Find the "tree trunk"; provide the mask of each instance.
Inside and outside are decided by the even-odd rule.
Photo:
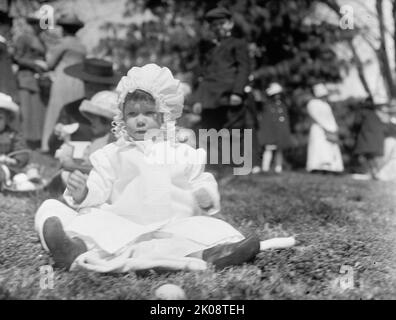
[[[393,34],[394,46],[394,54],[395,70],[394,70],[396,75],[396,0],[393,0],[392,7],[392,14],[394,26]]]
[[[352,40],[348,40],[348,44],[352,52],[356,64],[357,72],[358,70],[358,75],[363,86],[365,90],[369,97],[369,98],[373,99],[373,97],[370,89],[368,83],[364,74],[364,67],[362,61],[361,61],[359,56],[357,53],[356,49],[353,44],[353,42]]]
[[[387,87],[388,91],[390,97],[396,97],[395,91],[391,68],[390,69],[389,58],[386,49],[387,48],[386,44],[385,29],[382,3],[382,0],[376,0],[376,9],[378,14],[378,18],[380,35],[380,45],[378,53],[380,57],[382,63],[379,65],[382,65],[382,70]]]

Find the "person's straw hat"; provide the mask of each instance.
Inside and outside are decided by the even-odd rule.
[[[0,109],[4,109],[13,113],[14,114],[18,114],[19,112],[19,106],[15,103],[13,102],[12,97],[6,94],[0,92]]]
[[[320,98],[324,97],[329,95],[329,92],[327,88],[324,84],[320,83],[318,84],[316,84],[313,88],[313,92],[315,97]]]
[[[118,106],[117,102],[118,98],[118,94],[114,91],[109,91],[101,91],[97,93],[89,100],[83,100],[79,108],[79,110],[85,117],[89,118],[89,114],[93,114],[99,116],[109,119],[113,119],[113,117],[117,114]]]
[[[96,83],[114,85],[120,80],[121,77],[122,76],[114,72],[112,63],[105,60],[94,58],[86,58],[83,62],[75,64],[65,68],[64,73],[70,76],[83,80],[83,81]]]
[[[266,91],[266,94],[269,96],[273,96],[273,95],[281,93],[283,90],[282,86],[278,83],[274,82],[273,83],[272,82]]]

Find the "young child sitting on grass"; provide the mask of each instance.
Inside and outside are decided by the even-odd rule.
[[[16,172],[22,169],[28,162],[29,158],[27,153],[16,153],[15,156],[10,157],[9,154],[26,149],[26,144],[21,134],[16,131],[11,125],[15,118],[19,113],[19,106],[13,102],[11,97],[3,93],[0,93],[0,186],[10,180],[12,172]]]
[[[35,225],[43,247],[51,253],[57,267],[69,269],[77,267],[103,272],[115,271],[119,272],[160,267],[168,269],[200,270],[206,268],[208,262],[219,268],[243,263],[254,258],[260,249],[260,241],[254,236],[246,238],[226,222],[211,216],[220,212],[220,198],[216,182],[211,174],[204,172],[206,157],[204,149],[195,149],[185,143],[177,143],[175,137],[175,120],[181,116],[183,107],[183,94],[178,80],[174,79],[169,69],[150,64],[140,68],[134,66],[116,87],[119,94],[119,111],[114,121],[114,132],[118,140],[95,152],[90,158],[93,168],[88,177],[77,170],[70,175],[64,197],[70,207],[56,200],[46,200],[36,212]]]

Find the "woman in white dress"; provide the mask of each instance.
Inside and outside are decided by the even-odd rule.
[[[309,134],[306,169],[310,172],[314,171],[333,172],[342,172],[344,169],[343,162],[338,139],[338,126],[330,106],[324,98],[329,95],[327,89],[323,84],[319,84],[314,87],[314,93],[315,97],[308,102],[307,111],[313,122],[311,126]]]
[[[118,140],[93,153],[90,158],[93,167],[87,180],[79,170],[70,176],[64,197],[70,207],[56,200],[47,200],[38,209],[35,219],[35,226],[44,248],[52,254],[57,266],[69,269],[77,267],[104,272],[119,272],[156,267],[164,267],[172,269],[203,270],[208,262],[219,268],[245,262],[255,257],[261,247],[257,237],[246,238],[225,221],[212,217],[220,211],[220,198],[216,181],[210,173],[204,172],[206,154],[203,149],[195,149],[184,143],[175,143],[175,120],[181,116],[183,107],[183,93],[179,81],[174,79],[169,69],[150,64],[140,68],[134,67],[121,80],[117,88],[119,95],[119,111],[114,121],[114,132]]]

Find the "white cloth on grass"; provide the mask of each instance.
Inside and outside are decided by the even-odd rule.
[[[339,146],[335,143],[329,141],[326,137],[325,131],[334,132],[338,132],[338,127],[330,106],[327,102],[319,99],[312,99],[307,106],[308,113],[314,122],[311,126],[309,134],[307,157],[307,163],[306,167],[307,171],[319,170],[323,170],[335,172],[342,172],[344,169],[341,152]]]

